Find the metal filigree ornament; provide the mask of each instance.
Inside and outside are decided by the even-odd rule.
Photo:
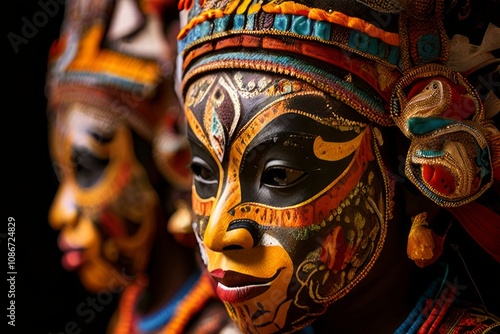
[[[437,64],[429,64],[408,72],[396,85],[391,103],[391,113],[396,124],[411,141],[405,164],[405,174],[425,195],[442,207],[456,207],[473,201],[486,191],[493,182],[492,157],[488,144],[488,128],[484,118],[483,106],[477,93],[460,74]]]

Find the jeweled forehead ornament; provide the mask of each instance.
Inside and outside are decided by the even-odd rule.
[[[178,44],[182,76],[179,80],[183,94],[191,81],[201,74],[222,69],[251,69],[287,75],[303,80],[343,102],[379,126],[398,126],[411,142],[405,161],[405,174],[420,191],[438,205],[447,209],[461,222],[474,239],[500,262],[500,252],[492,235],[499,235],[498,215],[475,201],[500,177],[499,130],[486,119],[481,98],[462,73],[447,66],[450,44],[444,23],[445,2],[441,0],[324,1],[228,0],[224,1],[180,0],[179,7],[186,20],[178,36]],[[437,254],[422,256],[409,249],[409,256],[420,260],[419,265],[424,266],[434,261]],[[484,217],[481,227],[469,217],[470,210],[480,210]],[[485,235],[483,229],[493,232]]]

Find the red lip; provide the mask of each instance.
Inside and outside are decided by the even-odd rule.
[[[219,298],[223,301],[230,303],[240,303],[253,298],[263,293],[269,289],[270,285],[247,286],[241,287],[227,287],[220,283],[218,283],[216,291]]]
[[[81,247],[75,247],[70,245],[65,239],[60,236],[58,239],[58,245],[60,249],[64,253],[61,260],[62,265],[66,270],[71,271],[76,269],[82,265],[83,259],[83,252],[85,249]]]
[[[83,255],[81,250],[70,250],[72,251],[67,251],[63,256],[61,261],[62,265],[65,269],[66,270],[71,271],[76,269],[81,266],[81,265],[83,261]]]
[[[269,289],[272,281],[278,276],[281,270],[279,270],[270,278],[262,278],[231,271],[225,271],[221,269],[215,269],[210,273],[214,279],[218,282],[216,291],[220,299],[223,301],[231,303],[239,303],[253,298],[263,293]]]

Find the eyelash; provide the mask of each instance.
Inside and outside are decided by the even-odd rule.
[[[265,185],[272,188],[283,188],[292,186],[299,182],[308,175],[306,172],[284,166],[272,166],[265,169],[261,176],[260,182]],[[281,175],[277,175],[276,172],[282,173]]]

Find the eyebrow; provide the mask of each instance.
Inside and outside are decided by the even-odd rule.
[[[348,141],[344,142],[332,142],[324,141],[321,136],[317,136],[314,141],[313,147],[314,153],[317,157],[323,160],[330,161],[337,161],[341,160],[345,158],[351,154],[358,148],[361,143],[363,137],[366,130],[363,130],[359,135],[352,139]]]

